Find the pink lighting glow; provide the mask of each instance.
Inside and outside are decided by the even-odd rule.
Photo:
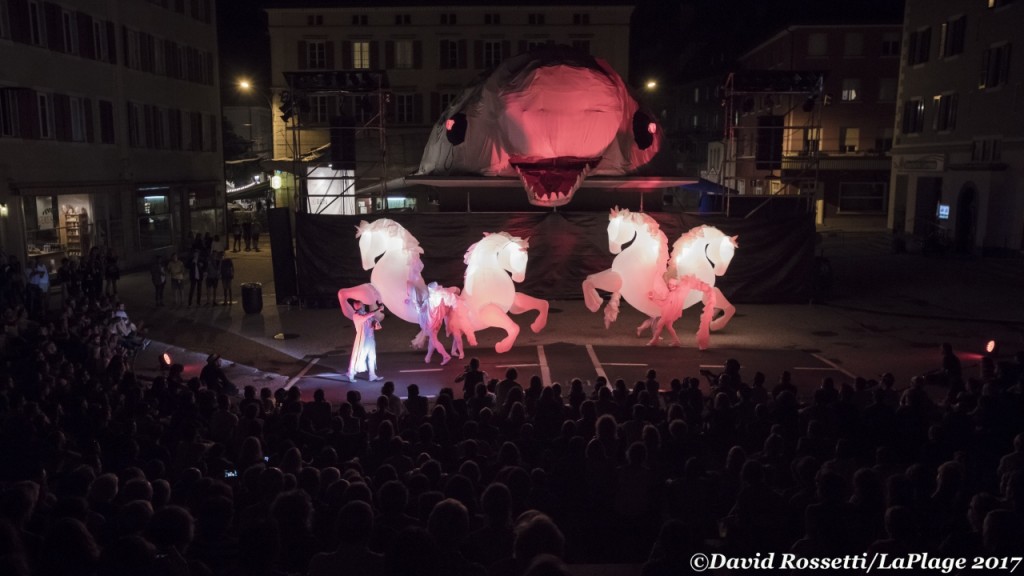
[[[451,118],[450,118],[446,120],[445,125],[446,130],[451,131],[453,128],[455,124],[455,120]]]

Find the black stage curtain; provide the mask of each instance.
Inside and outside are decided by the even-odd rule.
[[[463,286],[464,252],[487,232],[505,232],[530,239],[529,260],[526,278],[518,290],[536,297],[552,300],[582,298],[581,285],[587,275],[610,268],[614,255],[608,251],[607,227],[608,213],[549,212],[545,213],[482,213],[382,214],[351,216],[296,214],[296,245],[300,296],[309,306],[337,307],[336,290],[368,282],[372,271],[363,271],[355,230],[360,221],[388,217],[405,227],[422,244],[425,281],[448,286]],[[738,235],[739,247],[726,275],[716,283],[733,303],[807,302],[811,297],[813,261],[816,233],[812,215],[770,220],[755,220],[699,217],[686,214],[650,213],[659,223],[671,245],[683,232],[702,224],[713,225],[729,235]]]

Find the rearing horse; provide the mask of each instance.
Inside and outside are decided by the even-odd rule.
[[[417,303],[427,298],[427,289],[422,276],[423,265],[420,256],[423,252],[417,240],[404,227],[390,219],[378,219],[371,223],[363,221],[356,227],[363,269],[372,271],[369,283],[338,290],[338,296],[340,307],[347,318],[351,319],[354,312],[349,300],[354,299],[369,304],[381,301],[392,314],[408,322],[419,325],[420,319]],[[411,343],[415,348],[422,348],[425,343],[426,335],[422,330]]]
[[[531,325],[531,330],[536,333],[543,329],[547,321],[549,305],[547,301],[516,292],[515,283],[524,281],[528,258],[528,241],[504,232],[490,234],[485,233],[484,238],[471,246],[467,251],[464,260],[466,264],[465,283],[458,306],[464,312],[469,325],[464,327],[467,339],[471,345],[476,345],[475,331],[496,326],[506,331],[506,336],[495,345],[496,352],[505,353],[511,349],[520,330],[517,324],[509,318],[508,313],[519,314],[532,310],[538,311],[538,316]]]
[[[611,297],[606,306],[604,314],[606,329],[618,318],[620,297],[649,318],[637,330],[638,335],[661,314],[660,306],[649,297],[650,293],[663,294],[667,292],[665,277],[668,259],[668,242],[658,223],[647,214],[631,212],[627,209],[614,208],[610,212],[608,229],[609,251],[616,255],[611,268],[588,276],[582,285],[586,305],[590,311],[597,312],[603,301],[597,290],[611,292]],[[631,242],[625,250],[622,246]]]
[[[723,310],[723,315],[711,321],[708,327],[701,323],[700,331],[717,331],[724,327],[735,314],[735,308],[725,297],[719,288],[714,286],[716,278],[725,274],[738,247],[737,236],[729,236],[713,226],[702,225],[692,229],[680,236],[673,245],[669,274],[681,279],[690,276],[694,277],[712,287],[714,295],[713,301],[715,310]],[[683,304],[684,309],[702,301],[703,295],[698,291],[692,289]]]

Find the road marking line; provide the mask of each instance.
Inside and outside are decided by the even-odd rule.
[[[838,369],[831,367],[826,367],[793,367],[792,369],[796,371],[801,371],[799,370],[808,371],[835,371]]]
[[[723,368],[726,366],[722,365],[716,365],[702,364],[698,367],[702,369],[711,368]]]
[[[320,358],[318,357],[314,357],[307,363],[297,375],[289,379],[285,386],[285,390],[289,389],[310,370],[310,368],[319,362]]]
[[[440,368],[431,368],[429,369],[423,369],[401,370],[398,372],[403,373],[419,373],[436,372],[440,372],[444,370]]]
[[[495,368],[509,368],[530,367],[538,367],[542,364],[532,363],[527,363],[525,364],[514,364],[496,365]]]
[[[552,385],[550,370],[547,361],[543,344],[537,347],[539,364],[541,369],[541,375],[544,386],[548,387]]]
[[[597,357],[597,356],[592,344],[587,344],[586,348],[595,370],[598,377],[603,377],[607,382],[608,378],[602,366]]]
[[[856,376],[850,372],[825,358],[818,354],[812,353],[811,355],[816,358],[832,367],[836,370],[842,373],[850,378],[856,378]]]
[[[604,363],[604,366],[632,366],[637,367],[648,366],[648,363]]]

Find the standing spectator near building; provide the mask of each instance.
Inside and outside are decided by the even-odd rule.
[[[245,251],[251,251],[252,229],[252,224],[251,220],[246,219],[242,224],[242,228],[245,247]]]
[[[190,288],[188,300],[188,307],[192,306],[193,297],[195,297],[196,305],[199,306],[202,302],[202,290],[206,275],[207,262],[200,250],[195,250],[192,254],[189,271],[190,284]]]
[[[178,257],[177,253],[173,253],[170,261],[167,266],[167,273],[171,279],[175,306],[180,306],[183,301],[183,288],[185,277],[185,264]]]
[[[106,281],[105,292],[108,295],[118,295],[117,284],[120,277],[120,270],[117,253],[113,248],[108,248],[105,259],[104,270],[104,277]]]
[[[261,232],[261,226],[258,219],[254,219],[251,226],[251,230],[252,246],[254,251],[259,252],[259,240]]]
[[[232,259],[227,257],[222,257],[220,264],[220,279],[223,295],[223,305],[228,306],[233,303],[233,297],[232,282],[234,275],[234,268]]]
[[[158,307],[163,306],[164,294],[167,276],[167,269],[161,256],[155,255],[150,268],[151,278],[154,287],[155,303]]]
[[[240,251],[243,232],[242,226],[240,222],[236,219],[233,228],[233,245],[232,252],[236,253]]]
[[[215,250],[210,252],[207,261],[206,278],[207,300],[207,304],[217,306],[217,290],[220,278],[221,257],[221,253]]]
[[[26,303],[26,307],[31,315],[40,315],[46,312],[47,296],[50,284],[49,273],[46,266],[42,263],[40,258],[37,257],[32,259],[32,263],[28,270]]]

